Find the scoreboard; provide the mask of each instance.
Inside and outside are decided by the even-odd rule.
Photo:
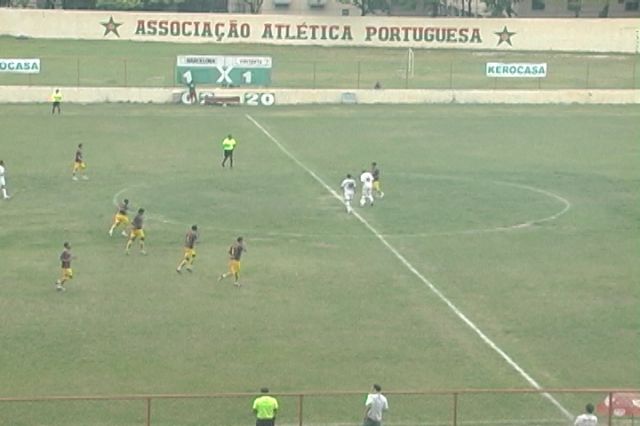
[[[187,56],[178,56],[176,63],[176,83],[183,84],[203,84],[229,86],[270,86],[271,80],[272,58],[267,56],[223,56],[201,55],[189,55]]]

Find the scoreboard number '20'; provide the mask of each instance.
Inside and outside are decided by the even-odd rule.
[[[261,92],[248,92],[244,94],[244,104],[252,106],[271,106],[275,104],[275,94],[268,92],[263,93]]]

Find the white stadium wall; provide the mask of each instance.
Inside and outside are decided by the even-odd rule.
[[[506,51],[549,51],[623,53],[638,53],[640,49],[640,19],[483,19],[411,17],[330,17],[308,16],[157,13],[0,9],[0,35],[63,39],[120,40],[206,43],[240,43],[339,46],[367,46],[413,48],[464,49]]]
[[[381,90],[363,89],[359,90],[269,89],[261,92],[270,94],[277,105],[314,104],[337,104],[345,102],[345,93],[349,104],[354,101],[361,104],[411,104],[444,103],[481,104],[640,104],[640,90],[520,90],[516,91],[472,90]],[[77,103],[127,102],[144,103],[178,103],[185,91],[180,89],[162,88],[87,88],[63,87],[64,102]],[[0,103],[39,103],[50,102],[51,89],[47,87],[27,86],[2,86],[0,90]],[[216,96],[238,96],[245,104],[249,94],[255,99],[260,93],[255,90],[243,89],[221,89],[213,91]]]

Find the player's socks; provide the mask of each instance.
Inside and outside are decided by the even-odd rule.
[[[2,188],[2,192],[3,196],[6,200],[7,197],[8,199],[9,197],[5,188]]]

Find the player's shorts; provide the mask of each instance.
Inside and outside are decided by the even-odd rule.
[[[82,162],[74,162],[73,171],[75,172],[79,170],[83,170],[86,169],[86,163]]]
[[[125,225],[129,223],[129,219],[128,216],[120,213],[117,213],[114,218],[114,222],[116,225],[125,224]]]
[[[238,260],[233,260],[233,259],[229,261],[229,272],[235,274],[240,272],[240,261]]]
[[[380,187],[381,189],[380,182],[381,181],[374,181],[373,184],[373,189],[378,192],[380,192]]]
[[[362,189],[362,197],[370,197],[372,194],[372,189],[371,187],[367,187],[363,186]]]
[[[196,257],[196,253],[195,249],[186,247],[184,249],[184,259],[187,260],[191,259]]]
[[[72,279],[73,277],[73,272],[71,268],[62,268],[61,271],[61,279],[63,280]]]
[[[345,191],[343,195],[344,200],[347,201],[351,201],[353,198],[355,194],[353,191]]]
[[[145,237],[145,235],[143,229],[132,229],[129,237],[131,239],[139,238],[144,239]]]
[[[224,158],[227,158],[232,156],[233,154],[233,150],[224,150]]]
[[[6,186],[5,177],[0,177],[0,187],[2,187]]]

